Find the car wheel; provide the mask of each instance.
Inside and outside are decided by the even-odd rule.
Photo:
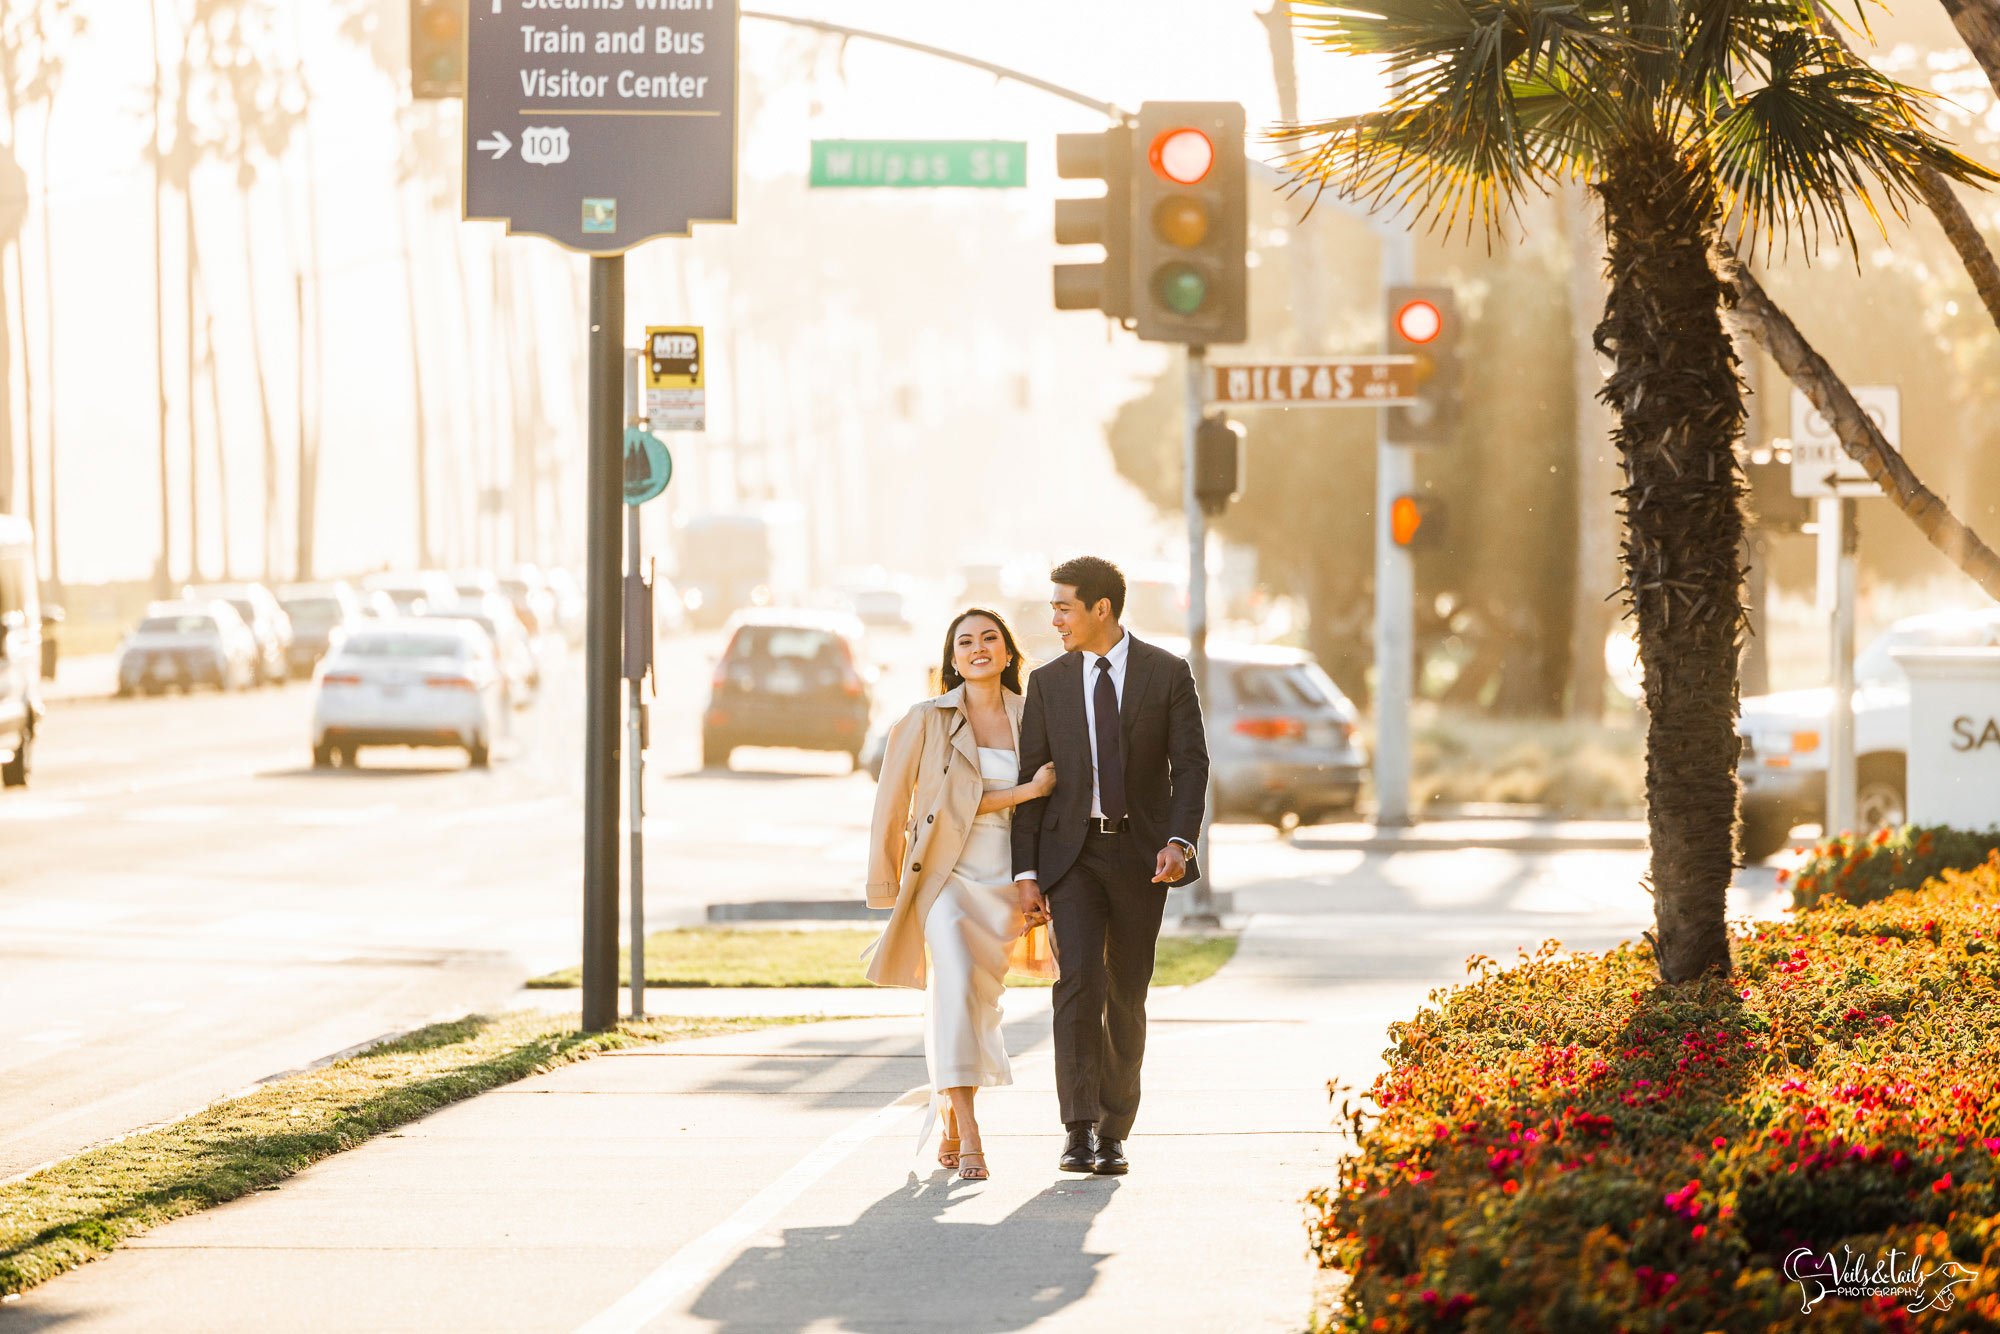
[[[158,680],[147,680],[142,687],[143,693],[148,696],[157,696],[163,694],[166,688],[165,684]]]
[[[704,734],[702,742],[702,766],[707,769],[725,769],[729,767],[734,747],[727,745],[717,738]]]
[[[1788,815],[1769,811],[1746,811],[1743,815],[1739,833],[1740,847],[1745,864],[1760,863],[1789,845],[1792,822]]]
[[[334,749],[329,745],[322,743],[313,747],[313,768],[318,769],[327,769],[332,768],[335,762]]]
[[[1885,827],[1899,827],[1907,822],[1905,762],[1901,757],[1882,757],[1868,759],[1859,766],[1855,812],[1858,831],[1869,832]]]
[[[351,744],[344,744],[334,747],[336,763],[340,767],[346,769],[353,769],[358,767],[358,761],[359,747]]]
[[[467,747],[467,754],[469,766],[476,769],[483,769],[490,766],[490,749],[486,742],[482,739]]]
[[[31,728],[24,731],[11,759],[0,765],[0,783],[9,788],[25,787],[29,782],[32,760],[31,755],[34,736]]]

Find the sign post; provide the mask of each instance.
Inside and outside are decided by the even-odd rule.
[[[1834,430],[1801,390],[1791,391],[1793,496],[1815,500],[1818,550],[1818,606],[1830,613],[1829,665],[1832,688],[1823,833],[1829,836],[1854,828],[1857,777],[1853,705],[1858,545],[1856,497],[1883,495],[1859,462],[1847,455]],[[1891,446],[1900,448],[1900,395],[1897,386],[1856,386],[1852,393]]]
[[[510,233],[537,235],[590,256],[588,394],[585,811],[582,1026],[593,1032],[616,1024],[619,871],[617,766],[620,647],[620,528],[625,418],[624,253],[652,237],[688,235],[695,221],[735,220],[738,0],[636,15],[621,7],[563,6],[524,0],[478,0],[469,10],[464,128],[464,217],[503,222]],[[643,975],[635,977],[635,1005],[643,989]]]

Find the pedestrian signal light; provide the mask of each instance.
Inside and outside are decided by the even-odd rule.
[[[1221,515],[1244,487],[1245,452],[1242,447],[1244,426],[1222,415],[1205,416],[1198,425],[1195,438],[1194,487],[1197,500],[1204,512],[1213,517]]]
[[[1437,522],[1432,503],[1419,496],[1401,493],[1392,500],[1389,516],[1391,537],[1396,546],[1406,549],[1430,544],[1436,534]]]
[[[1391,354],[1411,356],[1416,403],[1385,408],[1384,437],[1391,443],[1413,445],[1449,444],[1457,434],[1461,401],[1459,343],[1460,323],[1452,290],[1444,287],[1394,287],[1387,293],[1385,350]]]
[[[467,0],[410,0],[410,72],[412,96],[423,100],[464,96],[467,22]]]
[[[1245,116],[1239,103],[1151,102],[1142,105],[1129,147],[1132,318],[1139,338],[1195,346],[1239,342],[1247,336],[1247,177],[1242,150]]]

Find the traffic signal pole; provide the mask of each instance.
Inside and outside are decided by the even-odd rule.
[[[1412,823],[1409,805],[1411,769],[1410,711],[1413,694],[1414,631],[1413,626],[1414,580],[1412,553],[1393,539],[1390,511],[1397,496],[1413,491],[1415,471],[1411,449],[1389,441],[1388,412],[1377,413],[1378,428],[1375,530],[1374,706],[1376,727],[1374,770],[1378,826],[1406,826]],[[1381,242],[1380,282],[1386,300],[1389,289],[1412,281],[1414,264],[1412,239],[1407,231],[1384,227],[1378,232]]]
[[[1189,563],[1188,659],[1199,697],[1207,704],[1213,701],[1209,693],[1207,578],[1206,562],[1207,530],[1206,515],[1197,492],[1197,437],[1204,412],[1207,392],[1206,348],[1192,345],[1185,347],[1183,482],[1183,499],[1188,528]],[[1183,925],[1220,929],[1213,893],[1215,869],[1214,850],[1210,836],[1215,800],[1215,786],[1212,767],[1205,795],[1203,821],[1196,840],[1203,874],[1190,889],[1189,905],[1182,918]]]
[[[621,513],[623,506],[624,350],[624,258],[620,255],[591,257],[588,360],[587,563],[584,862],[582,1029],[604,1031],[617,1023],[619,871],[619,797],[617,768],[621,651]]]

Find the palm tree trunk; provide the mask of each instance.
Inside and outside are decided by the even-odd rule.
[[[1768,295],[1754,276],[1733,256],[1722,257],[1723,273],[1735,290],[1735,317],[1831,424],[1848,455],[1862,463],[1869,475],[1929,542],[1991,596],[2000,600],[2000,557],[1951,512],[1947,504],[1919,480],[1898,451],[1889,444],[1837,374]]]
[[[414,251],[416,240],[410,225],[404,189],[398,189],[396,201],[396,211],[403,252],[403,272],[408,326],[412,398],[417,554],[419,568],[429,569],[434,565],[432,536],[429,517],[429,458],[424,368],[422,355],[421,306],[417,289],[417,261]]]
[[[1986,74],[1996,91],[2000,93],[2000,9],[1996,9],[1993,0],[1940,0],[1943,6],[1964,41]]]
[[[50,177],[50,146],[53,105],[53,96],[42,126],[42,159],[45,185],[40,200],[44,297],[44,343],[53,369],[56,344],[56,307],[54,283],[55,269],[53,247],[55,236],[51,220],[50,191],[46,184]],[[58,410],[59,396],[52,377],[46,412],[48,487],[46,536],[49,554],[47,578],[58,598],[63,596],[59,543]]]
[[[13,237],[14,292],[18,323],[24,341],[21,370],[22,418],[25,428],[22,450],[25,465],[24,476],[23,512],[38,533],[41,529],[36,474],[33,347],[29,329],[29,308],[25,269],[25,225]],[[26,217],[26,202],[24,198],[22,217]],[[10,104],[10,123],[13,123],[13,109]]]
[[[279,504],[279,474],[278,455],[259,309],[256,228],[252,214],[250,192],[245,189],[239,191],[239,206],[245,239],[244,250],[247,298],[246,305],[262,432],[263,455],[262,468],[263,509],[261,518],[262,578],[267,583],[276,583],[276,522]]]
[[[234,577],[231,541],[231,514],[226,437],[215,336],[215,319],[205,274],[200,289],[203,329],[203,360],[208,386],[218,489],[217,525],[220,538],[221,576],[225,581]]]
[[[198,267],[197,226],[193,201],[193,165],[189,162],[182,183],[184,240],[184,345],[185,390],[184,407],[187,430],[188,523],[189,543],[189,580],[196,583],[204,582],[205,568],[201,543],[200,452],[195,403],[197,370],[195,304]],[[176,144],[176,153],[188,151],[184,140]],[[184,116],[179,122],[184,131],[188,126]],[[184,82],[188,75],[184,61],[182,75]]]
[[[1742,480],[1733,448],[1743,421],[1742,389],[1720,309],[1726,292],[1707,259],[1720,213],[1713,181],[1701,165],[1684,160],[1664,136],[1640,133],[1620,144],[1599,187],[1604,202],[1611,289],[1595,344],[1614,361],[1603,397],[1619,416],[1613,437],[1623,465],[1624,591],[1636,617],[1649,716],[1646,785],[1656,931],[1648,933],[1663,980],[1673,984],[1730,968],[1725,902],[1735,863],[1738,801],[1737,669],[1744,622],[1738,559],[1743,534]]]
[[[160,106],[162,91],[162,68],[159,56],[159,0],[153,0],[149,8],[151,25],[153,141],[153,256],[157,413],[156,422],[159,471],[159,532],[160,548],[154,584],[159,597],[168,597],[171,585],[171,556],[172,546],[168,392],[165,385],[164,278],[163,244],[164,148],[160,136]]]

